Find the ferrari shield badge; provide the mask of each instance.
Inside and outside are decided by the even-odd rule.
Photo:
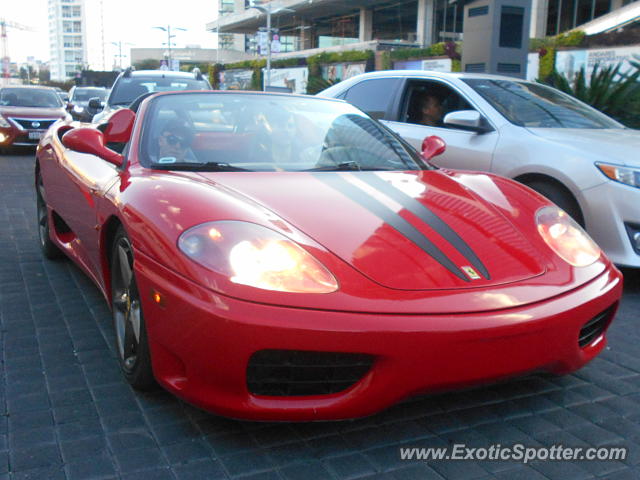
[[[481,279],[480,275],[470,266],[462,266],[461,268],[465,273],[471,280],[477,280]]]

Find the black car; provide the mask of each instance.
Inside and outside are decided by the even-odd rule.
[[[92,108],[89,105],[89,101],[93,98],[97,98],[101,102],[105,101],[109,92],[105,87],[85,87],[75,86],[69,92],[70,96],[68,109],[74,120],[86,122],[90,122],[95,114],[98,113],[98,109]]]

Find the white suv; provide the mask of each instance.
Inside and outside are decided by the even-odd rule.
[[[144,94],[165,91],[190,90],[212,90],[211,85],[198,69],[194,69],[193,73],[185,72],[154,70],[144,70],[136,71],[130,68],[121,73],[116,79],[112,87],[104,109],[93,117],[92,122],[99,123],[117,109],[130,106],[137,98]],[[90,99],[89,107],[94,108],[101,107],[99,99]]]
[[[449,168],[488,171],[518,180],[548,197],[581,223],[616,264],[640,268],[640,131],[627,128],[587,105],[553,88],[508,77],[474,74],[460,74],[423,71],[383,71],[364,74],[346,80],[325,90],[317,95],[344,99],[378,119],[418,149],[427,135],[438,135],[447,142],[446,152],[432,161],[439,166]],[[435,126],[422,125],[417,98],[435,95],[441,100],[442,120]]]

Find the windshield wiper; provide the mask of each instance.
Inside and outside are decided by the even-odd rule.
[[[344,162],[337,164],[318,167],[302,170],[305,171],[359,171],[364,169],[355,161],[347,161],[349,162]]]
[[[201,171],[252,171],[241,167],[237,167],[227,163],[217,162],[206,162],[202,163],[192,162],[174,162],[176,163],[156,164],[152,165],[154,169],[165,170]]]

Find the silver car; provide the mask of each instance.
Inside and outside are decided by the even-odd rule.
[[[640,131],[627,128],[596,110],[566,94],[540,84],[492,75],[443,73],[426,71],[383,71],[364,74],[348,79],[325,90],[317,95],[345,99],[381,121],[419,150],[425,136],[438,135],[447,142],[446,152],[433,160],[438,166],[449,168],[488,171],[520,181],[551,199],[583,225],[616,264],[640,268]],[[432,117],[434,110],[440,117],[435,122]]]

